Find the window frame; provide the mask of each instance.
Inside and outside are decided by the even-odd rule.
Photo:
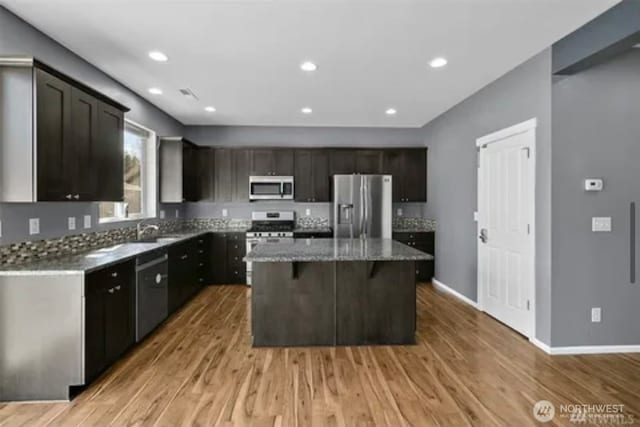
[[[114,203],[114,216],[106,217],[100,216],[100,208],[98,205],[98,220],[100,224],[105,224],[118,222],[137,221],[145,219],[157,218],[157,199],[158,195],[157,174],[157,160],[158,156],[156,132],[132,120],[125,119],[124,133],[128,127],[134,127],[147,134],[144,157],[141,167],[141,179],[142,197],[141,202],[142,208],[142,212],[133,214],[125,215],[125,202],[99,202],[102,203]],[[123,187],[125,183],[123,174]]]

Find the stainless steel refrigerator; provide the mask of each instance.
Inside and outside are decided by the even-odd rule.
[[[339,238],[392,238],[392,175],[333,175],[333,219],[334,237]]]

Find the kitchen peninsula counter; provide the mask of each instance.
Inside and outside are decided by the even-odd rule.
[[[245,261],[253,263],[252,306],[252,335],[254,346],[308,346],[413,344],[415,340],[416,293],[415,261],[432,260],[432,256],[390,239],[296,239],[291,242],[258,244],[246,257]]]

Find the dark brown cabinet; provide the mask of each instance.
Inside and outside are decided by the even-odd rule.
[[[251,150],[238,149],[240,150],[232,150],[232,165],[233,185],[232,202],[249,202],[249,182],[251,159],[250,160]]]
[[[184,242],[177,243],[169,248],[168,253],[168,268],[169,272],[168,289],[168,305],[169,313],[173,313],[187,301],[198,290],[198,265],[199,261],[198,250],[198,244],[196,239],[191,239]]]
[[[254,149],[250,150],[251,156],[251,171],[250,175],[259,176],[291,176],[294,172],[294,155],[293,150],[272,148]]]
[[[16,99],[16,105],[11,105],[11,116],[32,117],[33,123],[28,131],[18,128],[29,122],[12,120],[11,124],[6,126],[7,144],[16,143],[18,134],[24,147],[18,151],[7,151],[13,155],[2,159],[0,168],[4,169],[6,182],[13,187],[10,191],[2,191],[2,201],[14,202],[63,201],[118,201],[123,199],[124,189],[123,161],[124,117],[125,108],[88,87],[42,64],[36,64],[33,69],[32,81],[34,98],[28,102]],[[0,84],[15,85],[18,80],[4,80],[2,74],[11,75],[19,72],[8,66],[0,74]],[[33,144],[29,146],[23,138],[33,136]],[[34,173],[29,176],[23,172],[31,168]],[[12,87],[10,93],[19,89]]]
[[[200,201],[215,202],[215,182],[216,178],[215,171],[215,167],[216,163],[215,158],[215,150],[210,147],[198,147],[196,157],[196,166],[197,174],[196,178],[199,182],[199,197]]]
[[[135,331],[135,261],[128,261],[87,274],[85,282],[85,383],[89,383],[126,351],[134,343]]]
[[[245,233],[239,232],[230,232],[228,233],[212,233],[211,240],[211,248],[210,259],[212,260],[211,267],[211,284],[246,284],[246,263],[242,261],[246,253],[246,238]]]
[[[200,147],[183,138],[175,137],[161,138],[159,151],[160,157],[160,202],[165,203],[198,202],[201,198],[201,190],[204,176],[200,174],[201,167],[200,152]]]
[[[348,149],[332,149],[329,153],[329,174],[330,176],[338,174],[351,174],[356,173],[356,150]]]
[[[380,150],[358,150],[356,153],[356,167],[355,172],[361,174],[378,174],[382,173],[383,165],[383,152]]]
[[[330,202],[329,157],[327,151],[318,149],[311,149],[309,150],[296,150],[295,155],[295,177],[294,186],[295,200],[298,202]]]
[[[235,179],[233,173],[233,150],[229,149],[215,149],[214,158],[214,196],[216,202],[231,202],[232,200]]]
[[[405,244],[416,249],[431,255],[435,255],[435,232],[393,232],[393,239]],[[415,263],[416,267],[416,280],[420,282],[430,282],[434,276],[434,260],[428,261],[419,261]]]
[[[391,149],[385,150],[384,155],[383,173],[389,174],[393,175],[393,202],[427,202],[427,154],[426,149]]]
[[[94,175],[101,178],[96,188],[97,200],[106,201],[124,201],[124,112],[102,101],[98,101],[97,131],[97,144],[93,145],[94,160]]]

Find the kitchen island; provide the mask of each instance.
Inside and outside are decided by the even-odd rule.
[[[245,257],[245,261],[254,263],[251,302],[252,337],[254,346],[307,346],[413,344],[415,340],[416,312],[415,261],[432,260],[432,256],[390,239],[296,239],[290,242],[259,244]]]

